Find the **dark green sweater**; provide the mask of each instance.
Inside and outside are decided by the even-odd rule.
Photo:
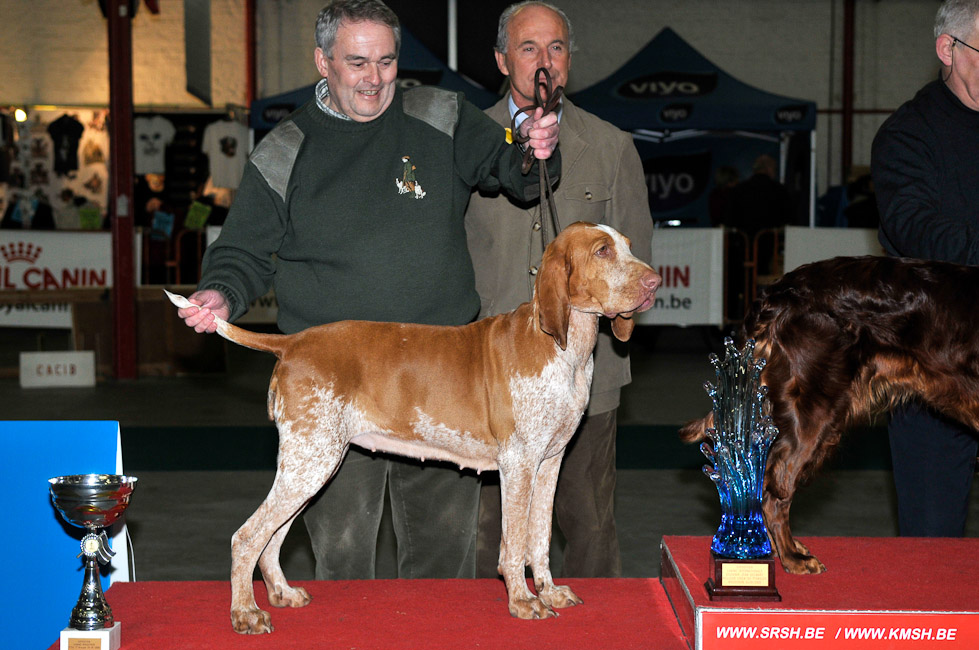
[[[517,146],[505,144],[505,131],[460,95],[427,86],[403,92],[398,90],[389,109],[376,119],[365,123],[341,120],[325,113],[311,100],[268,134],[252,154],[220,237],[205,252],[200,289],[219,289],[229,300],[232,321],[244,314],[250,302],[274,287],[279,306],[278,327],[287,334],[320,324],[346,319],[455,325],[471,321],[480,309],[462,220],[472,188],[503,189],[516,197],[533,198],[539,194],[536,167],[526,177],[520,173],[521,152]],[[560,159],[555,155],[548,167],[556,179]],[[422,189],[411,191],[400,181],[412,179]]]

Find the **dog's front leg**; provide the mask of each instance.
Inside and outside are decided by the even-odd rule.
[[[500,478],[502,513],[502,536],[500,569],[508,591],[509,610],[512,616],[523,619],[536,619],[554,616],[554,612],[528,589],[525,572],[528,556],[528,531],[531,499],[534,490],[536,462],[518,454],[511,454],[512,458],[500,461]]]
[[[538,469],[535,487],[530,508],[529,533],[528,543],[530,562],[534,577],[535,587],[541,600],[550,608],[563,608],[583,603],[568,586],[556,586],[553,582],[549,564],[549,555],[552,527],[552,513],[558,475],[564,452],[558,455],[544,460]]]

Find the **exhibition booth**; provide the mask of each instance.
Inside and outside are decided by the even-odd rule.
[[[607,78],[570,96],[575,104],[632,134],[642,160],[648,186],[651,212],[658,223],[673,222],[689,226],[710,226],[708,198],[715,185],[715,172],[724,165],[735,168],[743,180],[751,175],[752,164],[759,155],[768,154],[779,161],[780,179],[794,197],[796,211],[787,222],[801,225],[812,224],[815,186],[814,143],[816,103],[770,93],[740,81],[701,54],[672,29],[664,28],[640,51]]]

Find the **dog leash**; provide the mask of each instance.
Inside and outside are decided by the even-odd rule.
[[[551,76],[546,68],[540,67],[535,74],[534,104],[518,108],[511,121],[511,130],[513,141],[521,145],[531,139],[519,133],[516,122],[518,116],[525,113],[531,116],[538,107],[543,108],[542,116],[555,110],[563,94],[563,86],[553,87]],[[547,229],[549,220],[555,237],[560,231],[546,160],[537,160],[539,175],[542,237],[545,248],[550,241]],[[523,154],[522,173],[527,174],[534,164],[533,148],[528,145]]]

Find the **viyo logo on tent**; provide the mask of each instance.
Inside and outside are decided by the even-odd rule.
[[[684,208],[702,195],[707,187],[710,176],[711,162],[710,151],[687,155],[664,156],[643,160],[643,166],[647,185],[650,207],[652,213],[662,213]]]
[[[805,105],[788,105],[778,108],[775,112],[775,121],[779,124],[793,124],[801,122],[808,116],[808,107]]]
[[[617,93],[623,97],[636,99],[694,97],[711,93],[717,87],[717,73],[659,72],[641,76],[625,82],[618,87]]]
[[[660,112],[660,121],[667,123],[675,123],[684,121],[690,118],[693,112],[693,105],[689,103],[676,103],[664,107]]]

